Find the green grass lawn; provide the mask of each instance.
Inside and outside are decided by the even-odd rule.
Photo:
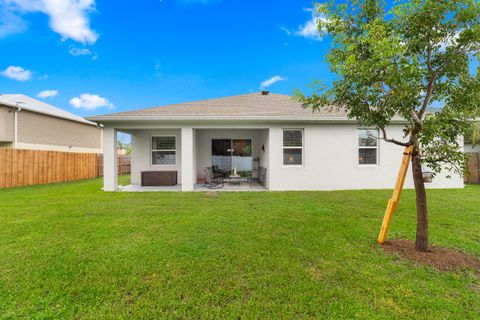
[[[478,319],[480,314],[480,280],[469,270],[444,273],[410,263],[394,256],[387,256],[375,242],[390,191],[281,192],[221,193],[213,195],[202,193],[102,193],[100,180],[0,190],[0,319],[35,318],[125,319],[196,318],[287,318],[440,319]],[[431,240],[435,244],[468,252],[480,258],[480,186],[468,186],[463,190],[428,190]],[[389,237],[415,239],[414,192],[407,189],[394,218]]]

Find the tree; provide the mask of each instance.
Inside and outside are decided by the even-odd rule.
[[[117,141],[117,149],[120,150],[125,150],[125,155],[130,155],[131,153],[131,143],[129,143],[125,142],[126,138],[126,134],[124,133],[119,133],[119,138]]]
[[[480,122],[473,122],[464,137],[464,143],[467,144],[471,144],[472,148],[477,146],[480,145]]]
[[[417,215],[416,250],[428,252],[428,227],[427,200],[421,164],[427,165],[435,174],[445,169],[460,173],[465,171],[465,158],[461,150],[461,138],[470,126],[470,121],[480,114],[480,76],[471,70],[471,64],[480,48],[480,8],[477,0],[422,0],[398,1],[389,7],[383,1],[367,0],[356,0],[336,5],[333,0],[328,3],[315,5],[320,17],[317,21],[319,32],[331,38],[332,46],[326,57],[331,69],[337,76],[330,86],[315,83],[309,95],[298,91],[297,98],[305,108],[320,109],[344,108],[350,118],[356,119],[361,125],[379,128],[379,138],[403,147],[413,145],[412,167],[416,198]],[[388,127],[392,120],[399,117],[406,121],[403,139],[388,137]],[[428,112],[431,106],[443,106],[435,112]]]

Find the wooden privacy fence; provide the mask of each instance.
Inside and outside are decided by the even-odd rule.
[[[468,165],[467,163],[469,173],[465,176],[465,182],[470,183],[476,184],[480,184],[480,153],[467,153],[468,157]]]
[[[51,151],[12,149],[8,149],[0,148],[0,188],[6,188],[33,185],[59,182],[63,182],[94,178],[98,177],[98,165],[97,154],[91,153],[74,153]]]
[[[130,155],[119,155],[117,159],[118,167],[118,175],[128,174],[131,173],[131,162]],[[98,176],[103,176],[103,155],[99,153],[98,158],[98,165],[99,171]]]
[[[12,149],[0,148],[0,188],[6,188],[42,184],[71,181],[96,178],[103,175],[103,158],[102,154],[88,153],[75,153],[51,151],[34,150]],[[118,156],[118,175],[130,173],[131,169],[130,155]]]

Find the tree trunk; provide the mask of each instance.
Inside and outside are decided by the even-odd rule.
[[[417,251],[428,252],[428,220],[427,201],[425,187],[422,170],[421,163],[421,158],[419,150],[418,145],[416,145],[413,152],[412,157],[412,166],[413,176],[416,194],[417,221],[416,240],[415,246]]]

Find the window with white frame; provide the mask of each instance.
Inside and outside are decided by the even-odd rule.
[[[153,136],[152,139],[152,165],[174,165],[176,162],[176,140],[175,136]]]
[[[303,129],[283,129],[283,165],[287,166],[291,165],[292,166],[299,166],[303,164]]]
[[[358,161],[359,165],[378,165],[378,130],[374,129],[358,129]]]

